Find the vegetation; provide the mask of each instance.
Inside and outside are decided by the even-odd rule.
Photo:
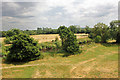
[[[106,42],[110,37],[110,31],[108,26],[103,23],[99,23],[95,25],[89,37],[93,39],[97,38],[97,36],[99,36],[102,38],[98,38],[102,40],[98,40],[102,42],[102,43],[106,43]]]
[[[116,40],[117,43],[120,43],[120,25],[119,27],[120,20],[115,20],[110,22],[110,26],[109,28],[106,24],[100,23],[96,24],[92,30],[89,36],[89,38],[94,39],[98,39],[96,37],[99,36],[102,38],[98,38],[102,40],[98,40],[102,42],[102,43],[106,43],[108,41],[106,40],[112,39]]]
[[[64,50],[71,54],[75,54],[80,52],[78,43],[77,42],[76,36],[74,35],[73,31],[72,31],[68,28],[64,26],[60,26],[58,29],[59,34],[62,41],[62,45],[63,49]]]
[[[111,21],[110,24],[110,28],[111,30],[110,29],[111,37],[111,38],[116,40],[117,43],[120,43],[120,20],[113,20],[115,21]]]
[[[7,58],[6,57],[7,61],[20,61],[18,62],[22,61],[26,61],[38,59],[40,56],[39,48],[37,46],[38,42],[37,44],[37,40],[36,42],[33,38],[30,38],[30,36],[22,33],[20,33],[17,35],[10,36],[12,37],[12,45],[10,46],[8,55],[6,56]]]
[[[58,32],[59,34],[58,29],[46,28],[37,28],[37,30],[19,30],[20,31],[24,33],[29,35],[33,35],[46,34],[58,34]],[[86,29],[82,28],[80,28],[80,26],[71,25],[69,28],[71,28],[69,29],[75,33],[88,33],[89,33],[89,29],[88,32],[86,32]],[[5,37],[15,34],[13,33],[14,31],[13,30],[17,30],[19,29],[13,29],[11,30],[5,31],[0,31],[0,35],[1,33],[0,37]],[[90,29],[91,31],[91,28]]]

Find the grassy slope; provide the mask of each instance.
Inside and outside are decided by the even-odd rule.
[[[67,57],[61,57],[62,53],[59,53],[59,54],[52,57],[46,54],[54,53],[52,52],[47,52],[43,54],[48,56],[41,60],[32,61],[27,63],[22,63],[18,65],[12,64],[3,64],[3,78],[66,78],[75,77],[96,78],[94,77],[101,78],[109,78],[118,77],[118,46],[114,44],[110,46],[111,45],[100,44],[96,44],[92,43],[91,45],[84,45],[82,48],[83,52],[79,55],[74,55]],[[11,67],[12,68],[7,68],[7,67]],[[17,66],[19,67],[16,67]]]

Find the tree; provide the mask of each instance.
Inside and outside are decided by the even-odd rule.
[[[71,54],[74,54],[79,53],[80,49],[79,51],[79,46],[77,42],[76,36],[74,34],[70,29],[64,26],[60,26],[58,29],[59,34],[62,41],[62,45],[63,49]]]
[[[110,22],[110,27],[111,31],[110,29],[111,37],[111,38],[116,40],[117,43],[120,43],[120,20],[114,20]]]
[[[89,34],[90,33],[90,29],[89,26],[86,26],[85,28],[86,32],[84,33]]]
[[[26,34],[21,33],[17,35],[14,35],[13,38],[14,38],[11,46],[9,49],[9,52],[7,56],[7,60],[10,61],[26,61],[38,59],[40,56],[39,47],[38,49],[37,43],[38,45],[37,41],[36,41],[32,38],[30,38],[30,36]]]
[[[110,30],[108,26],[106,24],[102,23],[99,23],[95,25],[92,31],[92,32],[89,37],[91,37],[93,39],[97,37],[98,36],[102,37],[101,38],[101,42],[103,43],[106,43],[107,40],[110,39]]]
[[[76,26],[72,25],[70,27],[69,25],[69,29],[74,33],[77,33],[77,29]]]
[[[65,50],[71,54],[78,54],[80,52],[78,43],[77,42],[76,36],[75,36],[73,32],[69,31],[68,36],[67,34],[67,39],[65,41]]]
[[[68,32],[69,34],[68,28],[64,26],[60,26],[58,29],[58,32],[60,37],[62,41],[62,46],[64,50],[65,48],[65,41],[67,38]]]

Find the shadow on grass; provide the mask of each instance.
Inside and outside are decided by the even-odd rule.
[[[56,53],[58,54],[62,54],[61,58],[62,57],[66,57],[70,56],[70,53],[69,53],[64,50],[60,50]]]
[[[102,43],[100,44],[106,47],[110,47],[113,46],[120,45],[120,44],[116,43],[117,42],[114,42],[110,43]]]
[[[29,62],[30,61],[20,62],[14,62],[5,60],[1,63],[9,64],[18,65],[22,65]]]
[[[42,59],[42,56],[39,56],[41,57],[33,60],[29,60],[19,61],[12,61],[3,59],[2,62],[2,63],[9,64],[18,65],[22,65],[27,63],[31,61],[36,61],[34,60]]]

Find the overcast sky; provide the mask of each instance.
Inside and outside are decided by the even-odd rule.
[[[4,30],[8,30],[12,28],[18,28],[23,30],[28,29],[37,29],[37,27],[46,27],[57,28],[61,25],[69,26],[72,25],[81,25],[79,26],[84,27],[87,25],[91,27],[93,27],[96,23],[101,22],[102,22],[108,25],[110,21],[118,19],[118,1],[120,0],[33,0],[21,0],[23,2],[20,2],[20,0],[5,0],[4,1],[2,4],[2,29]]]

